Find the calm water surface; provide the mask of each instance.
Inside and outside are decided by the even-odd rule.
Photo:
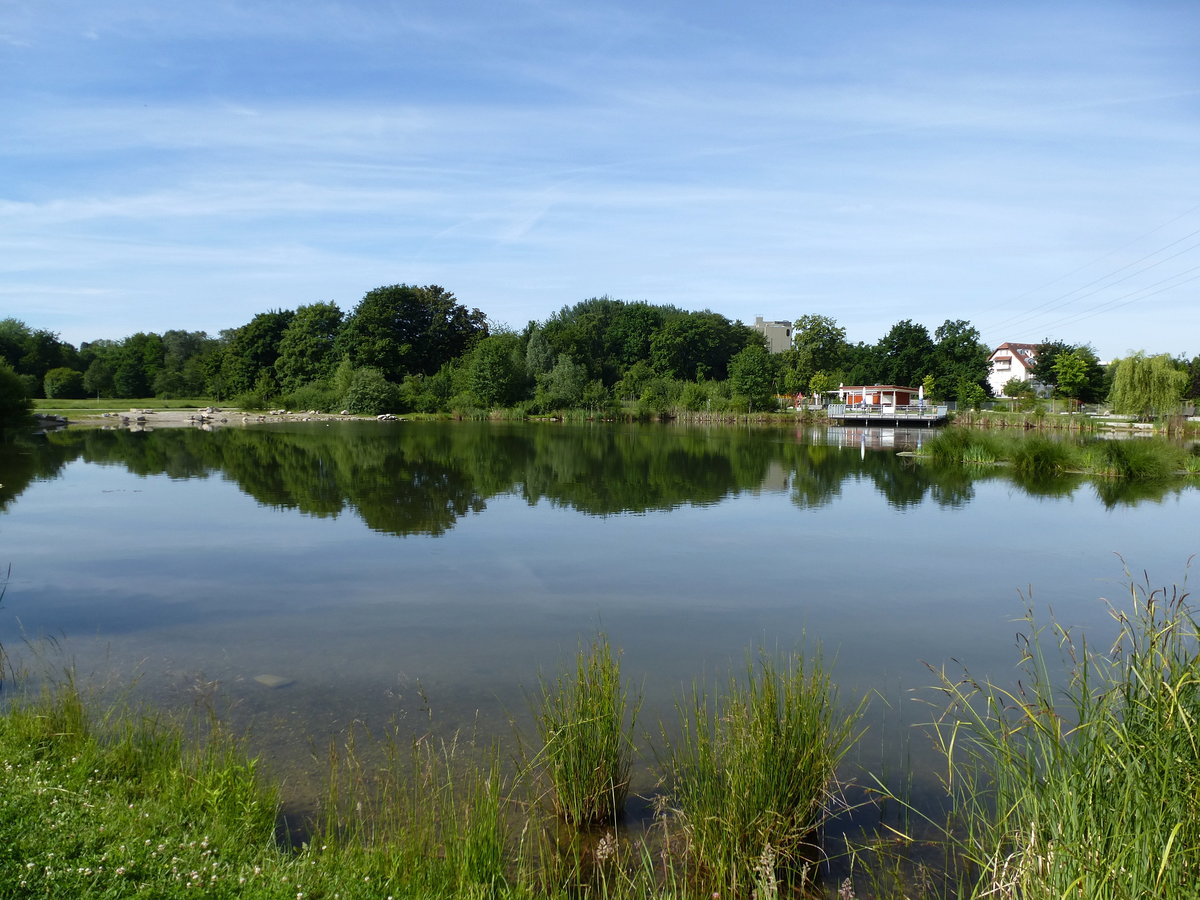
[[[1014,677],[1015,636],[1028,602],[1098,636],[1110,633],[1103,598],[1124,601],[1127,566],[1156,585],[1179,583],[1200,543],[1200,490],[1185,484],[1128,488],[1076,478],[1022,486],[1002,473],[941,472],[896,455],[925,435],[887,431],[532,425],[368,423],[235,427],[217,432],[71,430],[0,447],[0,566],[12,566],[0,619],[0,641],[30,667],[72,665],[85,677],[123,686],[136,676],[136,695],[160,704],[215,703],[302,794],[314,751],[356,721],[375,727],[460,729],[507,735],[509,718],[523,719],[540,671],[552,675],[598,630],[622,650],[625,674],[645,688],[648,731],[693,680],[726,676],[751,647],[822,647],[848,701],[871,693],[870,729],[855,763],[893,768],[912,724],[926,721],[930,663],[1004,680]],[[271,690],[254,679],[275,674],[293,683]],[[918,733],[908,751],[924,767],[924,743]]]

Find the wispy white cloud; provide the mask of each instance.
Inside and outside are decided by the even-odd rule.
[[[0,99],[9,139],[0,145],[0,271],[29,289],[27,319],[54,314],[48,325],[77,340],[154,327],[230,327],[267,308],[333,298],[348,307],[375,283],[440,282],[500,320],[541,319],[563,304],[601,293],[721,311],[744,320],[817,311],[843,317],[854,339],[874,340],[899,318],[986,320],[1006,304],[1036,306],[1036,288],[1200,202],[1192,174],[1198,139],[1196,67],[1183,38],[1195,21],[1170,29],[1162,11],[1096,3],[1086,18],[1028,3],[981,9],[939,4],[849,4],[821,11],[782,2],[728,14],[721,5],[572,4],[533,0],[504,6],[367,3],[170,5],[123,1],[75,18],[53,1],[18,17],[0,12],[0,32],[26,67]],[[1144,310],[1114,306],[1086,321],[1089,340],[1158,336]],[[1170,293],[1147,298],[1145,307],[1178,315],[1200,334],[1199,315]],[[71,298],[110,297],[104,309]],[[1039,339],[1043,334],[996,334],[996,339]]]

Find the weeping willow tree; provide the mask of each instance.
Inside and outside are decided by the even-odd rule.
[[[1115,413],[1137,416],[1142,419],[1156,418],[1172,414],[1178,411],[1188,380],[1187,372],[1181,370],[1169,355],[1163,354],[1148,357],[1141,351],[1117,362],[1109,399]]]

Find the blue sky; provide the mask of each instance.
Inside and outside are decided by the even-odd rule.
[[[968,319],[991,344],[1052,338],[1093,345],[1105,360],[1132,350],[1200,354],[1200,2],[746,2],[353,2],[0,0],[0,313],[58,332],[71,343],[174,328],[215,332],[243,324],[258,312],[332,299],[348,312],[370,288],[392,283],[439,284],[514,329],[593,295],[708,309],[748,322],[817,313],[837,318],[853,341],[875,341],[901,318],[935,327],[946,319]]]

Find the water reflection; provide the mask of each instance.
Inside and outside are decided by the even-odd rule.
[[[0,444],[0,509],[4,509],[36,478],[50,478],[71,460],[122,467],[139,476],[164,475],[176,480],[222,476],[263,505],[321,517],[353,513],[375,531],[397,535],[442,535],[465,517],[483,512],[491,498],[516,494],[532,505],[542,501],[595,517],[710,505],[749,491],[787,490],[797,508],[816,509],[830,505],[849,483],[868,481],[890,506],[903,510],[929,501],[943,507],[962,507],[974,499],[977,482],[1003,479],[1033,497],[1066,497],[1091,483],[1105,507],[1157,501],[1188,486],[1186,480],[1138,482],[1067,475],[1019,478],[1003,468],[919,463],[898,452],[917,449],[927,432],[895,429],[819,428],[768,433],[730,428],[534,426],[461,423],[341,424],[336,427],[313,424],[224,429],[211,434],[185,428],[142,433],[123,430],[72,430]]]

